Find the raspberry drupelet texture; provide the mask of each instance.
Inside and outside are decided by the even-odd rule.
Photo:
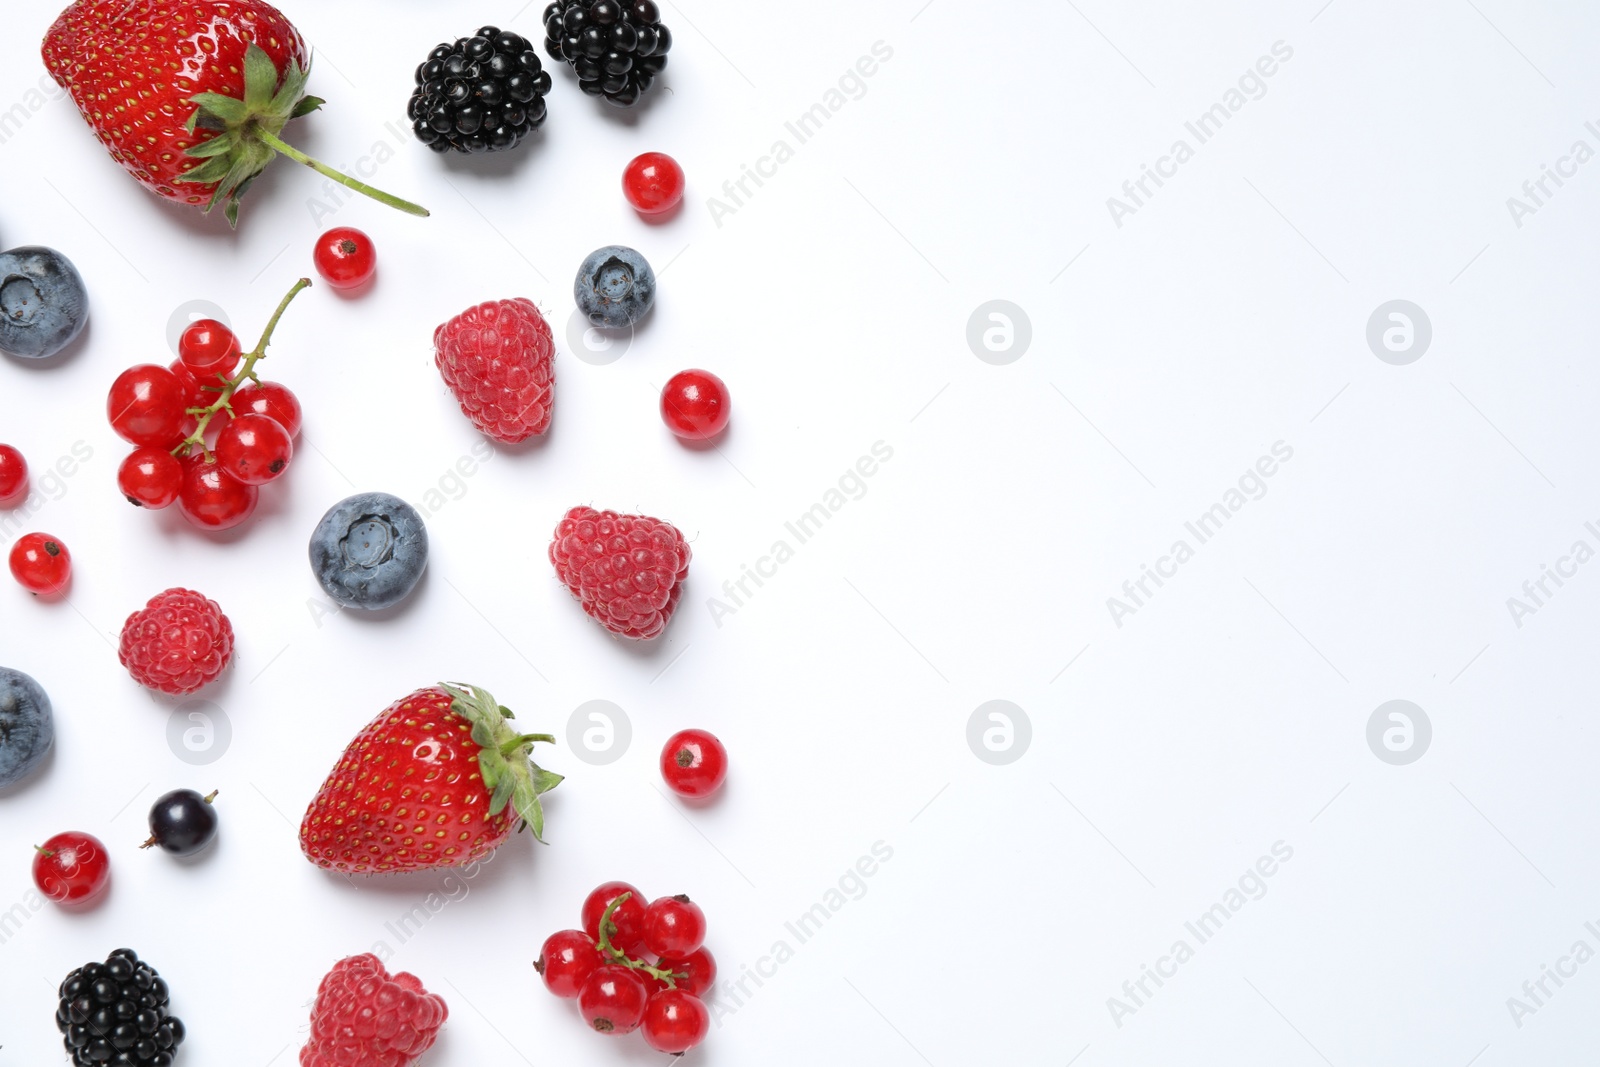
[[[662,634],[679,601],[691,558],[691,549],[677,528],[656,518],[578,507],[569,510],[557,526],[548,554],[558,577],[580,602],[587,613],[609,631],[622,637],[645,640]]]
[[[149,688],[173,695],[192,693],[215,679],[230,662],[235,638],[231,624],[217,603],[195,591],[173,587],[151,598],[143,609],[128,616],[120,637],[119,659],[137,682]]]
[[[550,327],[535,305],[525,298],[482,303],[458,315],[437,328],[434,337],[436,365],[464,413],[481,433],[504,443],[515,443],[546,432],[550,425],[554,392],[554,344]]]
[[[418,978],[403,971],[390,976],[376,955],[366,954],[342,959],[321,981],[312,1013],[310,1036],[299,1055],[301,1067],[407,1067],[432,1046],[449,1011],[443,998],[427,992]]]

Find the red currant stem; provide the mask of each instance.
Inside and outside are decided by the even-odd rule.
[[[272,335],[284,311],[299,292],[311,285],[309,278],[301,278],[294,284],[273,313],[255,349],[245,355],[243,364],[232,378],[218,373],[217,378],[222,384],[220,388],[211,386],[205,388],[218,390],[218,398],[209,407],[188,409],[188,413],[198,416],[198,423],[193,433],[172,450],[173,455],[181,458],[198,445],[210,459],[209,450],[205,449],[204,434],[212,418],[220,411],[226,410],[232,418],[231,397],[246,380],[260,382],[254,372],[254,365],[264,357]]]
[[[500,755],[509,758],[515,754],[519,748],[530,742],[556,743],[556,738],[549,734],[530,734],[517,736],[503,744],[500,749]]]
[[[54,851],[43,848],[39,846],[34,846],[37,852],[41,855],[47,858],[53,857],[56,853]]]
[[[607,962],[646,972],[653,978],[666,983],[668,988],[676,988],[676,974],[631,958],[611,943],[610,938],[617,928],[611,917],[620,905],[632,896],[631,892],[624,892],[611,902],[603,914],[599,923],[599,936],[597,947]]]
[[[338,171],[305,154],[277,137],[258,127],[255,132],[260,141],[281,154],[316,171],[320,174],[379,202],[415,216],[427,217],[431,214],[426,208],[377,189]]]

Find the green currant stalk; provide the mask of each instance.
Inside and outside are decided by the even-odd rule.
[[[603,914],[599,924],[599,937],[597,946],[606,962],[645,972],[657,980],[666,983],[668,988],[676,988],[676,978],[681,977],[673,972],[661,969],[630,957],[611,943],[611,936],[618,932],[612,916],[618,907],[633,895],[625,891],[612,901]]]

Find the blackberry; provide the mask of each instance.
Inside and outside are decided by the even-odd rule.
[[[170,1067],[186,1032],[180,1020],[168,1014],[168,988],[156,971],[129,949],[116,949],[104,963],[89,963],[71,972],[60,985],[56,1022],[71,1060],[80,1067]]]
[[[437,46],[417,69],[408,111],[415,137],[436,151],[482,152],[508,150],[544,123],[546,112],[544,97],[551,89],[551,80],[532,44],[521,35],[485,25],[473,36]]]
[[[544,13],[547,53],[553,58],[568,61],[578,76],[581,90],[591,95],[603,95],[608,102],[619,107],[632,107],[667,65],[667,56],[672,44],[671,32],[660,21],[660,11],[654,0],[558,0],[549,4]]]

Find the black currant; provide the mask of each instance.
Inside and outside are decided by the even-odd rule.
[[[437,46],[417,73],[415,88],[408,109],[414,135],[435,151],[481,152],[513,148],[543,123],[546,113],[541,99],[550,89],[550,80],[531,42],[517,34],[491,25],[481,27],[473,36]],[[565,11],[558,2],[547,8],[547,35],[552,28],[551,18],[560,19]],[[561,42],[556,40],[551,56],[559,58]]]
[[[149,813],[148,822],[151,836],[141,847],[148,848],[158,846],[164,851],[179,856],[187,856],[198,852],[211,843],[217,833],[218,819],[212,800],[218,795],[215,791],[206,797],[191,789],[178,789],[165,794],[156,801]],[[110,979],[120,984],[134,977],[134,964],[120,957],[114,957],[106,963],[106,972]]]

